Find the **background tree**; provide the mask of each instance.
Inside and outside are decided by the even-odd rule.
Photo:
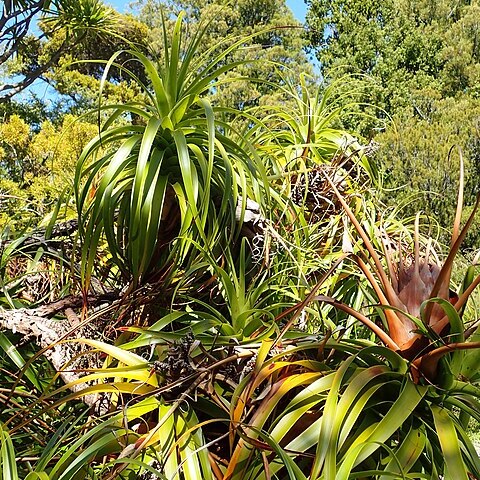
[[[17,52],[28,33],[32,22],[35,16],[44,10],[48,4],[46,0],[30,1],[20,1],[6,0],[3,4],[0,20],[0,67]]]
[[[98,127],[93,123],[68,115],[63,116],[61,123],[56,126],[49,121],[42,122],[38,133],[18,115],[13,115],[0,126],[0,231],[8,226],[11,232],[21,230],[27,226],[33,227],[44,219],[54,207],[63,190],[72,183],[76,162],[84,147],[98,131]]]
[[[120,51],[137,50],[145,54],[149,54],[148,47],[152,37],[147,26],[131,15],[123,15],[115,12],[115,24],[113,30],[107,35],[89,35],[80,43],[72,47],[70,51],[61,57],[58,63],[45,74],[45,80],[60,94],[67,97],[71,106],[76,112],[88,110],[97,104],[100,81],[106,64],[113,54]],[[131,100],[140,94],[140,90],[132,86],[129,76],[124,74],[121,68],[109,68],[108,84],[106,83],[102,93],[111,103],[126,102]],[[124,65],[139,78],[146,81],[144,71],[136,61],[132,61],[132,56],[125,52],[117,57],[116,63]],[[54,50],[56,45],[61,39],[63,32],[59,31],[51,40],[48,49]]]
[[[32,0],[16,1],[11,0],[3,2],[2,15],[0,19],[0,65],[4,79],[0,87],[0,102],[4,102],[31,85],[51,68],[57,64],[61,56],[69,52],[91,35],[95,36],[108,33],[114,22],[113,11],[107,7],[99,0]],[[36,30],[32,27],[41,19],[41,31]],[[58,36],[56,43],[50,41],[54,36]]]
[[[423,114],[419,99],[424,96],[434,98],[436,93],[442,97],[453,96],[459,93],[468,93],[477,97],[479,84],[480,26],[479,18],[480,8],[477,2],[443,0],[439,2],[399,0],[357,2],[353,0],[340,0],[329,2],[322,0],[309,0],[307,20],[311,45],[319,61],[322,74],[330,77],[350,73],[371,75],[377,86],[365,100],[380,100],[381,104],[376,106],[384,108],[389,114],[397,113],[401,108],[418,109],[418,115]]]

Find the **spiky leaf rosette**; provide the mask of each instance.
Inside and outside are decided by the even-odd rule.
[[[222,74],[236,66],[223,61],[235,44],[213,58],[210,51],[197,58],[196,53],[204,31],[199,31],[187,46],[182,43],[182,16],[177,21],[170,43],[165,29],[164,34],[165,53],[164,64],[160,66],[139,52],[128,52],[144,67],[149,84],[145,85],[136,78],[147,100],[119,105],[100,106],[99,110],[111,112],[101,131],[85,149],[78,163],[75,180],[76,197],[82,241],[81,264],[82,282],[85,289],[89,286],[98,250],[104,238],[108,244],[112,261],[124,279],[135,287],[150,282],[159,282],[165,286],[172,283],[179,270],[185,269],[195,261],[196,244],[216,258],[220,255],[219,245],[229,245],[238,234],[240,223],[235,213],[240,200],[242,216],[247,199],[253,199],[261,208],[269,195],[264,169],[244,139],[219,120],[215,109],[204,96],[211,91]],[[108,63],[102,83],[106,80],[109,67],[114,65],[120,51]],[[115,124],[118,118],[127,118],[127,124]]]

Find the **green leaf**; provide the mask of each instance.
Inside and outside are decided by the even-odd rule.
[[[445,480],[469,480],[460,449],[460,445],[455,426],[447,410],[436,405],[430,405],[434,420],[435,426],[444,458],[446,467],[445,476]]]
[[[356,465],[368,458],[372,453],[378,449],[379,445],[387,441],[403,424],[408,419],[427,392],[427,387],[417,385],[410,381],[406,381],[398,397],[394,401],[386,414],[373,428],[369,435],[364,439],[357,438],[349,448],[353,449],[359,444],[364,443],[365,445],[358,455],[354,463]],[[348,451],[345,457],[345,462],[350,454]]]
[[[388,475],[384,474],[378,478],[381,480],[388,480],[392,474],[402,474],[402,476],[409,472],[419,457],[424,451],[426,443],[426,437],[425,426],[421,426],[420,428],[415,428],[411,427],[409,431],[398,448],[392,453],[392,458],[385,468],[385,472],[388,472]]]
[[[25,480],[51,480],[47,473],[43,472],[30,472],[25,478]]]
[[[22,370],[25,375],[32,385],[36,388],[41,392],[43,391],[42,383],[38,381],[38,376],[30,364],[26,367],[27,364],[20,353],[14,345],[8,339],[3,332],[0,332],[0,347],[8,356],[20,370]]]
[[[1,464],[2,480],[19,480],[17,469],[17,466],[15,452],[12,441],[8,432],[3,425],[0,425],[0,456]]]

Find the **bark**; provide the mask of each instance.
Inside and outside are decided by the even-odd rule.
[[[74,337],[82,332],[82,328],[87,327],[88,321],[81,322],[73,310],[82,307],[83,301],[81,297],[69,296],[54,303],[31,309],[4,310],[0,312],[0,330],[9,330],[13,333],[22,335],[22,343],[32,341],[40,348],[43,355],[47,358],[66,384],[78,379],[82,376],[69,366],[68,371],[63,371],[64,366],[69,363],[72,358],[79,353],[78,348],[73,344],[60,342],[65,339]],[[112,292],[103,295],[87,297],[89,306],[100,305],[118,300],[118,296]],[[97,401],[96,396],[91,395],[84,398],[84,402],[91,406]],[[67,319],[56,319],[48,318],[61,312],[65,313]],[[77,392],[85,388],[86,384],[77,384],[70,390]],[[88,325],[89,335],[95,335],[95,325]],[[102,334],[98,330],[98,335]]]

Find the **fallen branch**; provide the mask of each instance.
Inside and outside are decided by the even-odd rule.
[[[47,236],[47,228],[39,228],[25,235],[22,240],[16,247],[24,250],[30,247],[43,247],[47,250],[60,250],[64,241],[65,240],[53,240],[71,236],[73,234],[78,230],[78,220],[75,219],[56,224]],[[5,248],[12,243],[18,241],[18,239],[13,240],[7,240],[2,242],[2,246]]]
[[[24,308],[13,310],[0,310],[0,330],[8,330],[15,334],[21,334],[23,343],[33,341],[41,350],[43,354],[50,362],[65,383],[70,383],[82,377],[74,370],[63,371],[64,366],[75,356],[79,353],[72,344],[60,342],[75,334],[81,334],[83,329],[88,323],[89,335],[95,335],[96,324],[89,324],[88,318],[85,322],[80,322],[73,309],[82,307],[82,297],[69,296],[50,304],[31,309]],[[111,304],[118,299],[118,294],[108,293],[100,296],[88,296],[88,304],[93,307],[107,303]],[[67,312],[66,319],[51,319],[50,317],[61,312]],[[72,386],[72,391],[79,391],[86,387],[83,383]],[[85,403],[92,405],[96,399],[92,398],[84,398]],[[103,332],[98,331],[98,336]]]

